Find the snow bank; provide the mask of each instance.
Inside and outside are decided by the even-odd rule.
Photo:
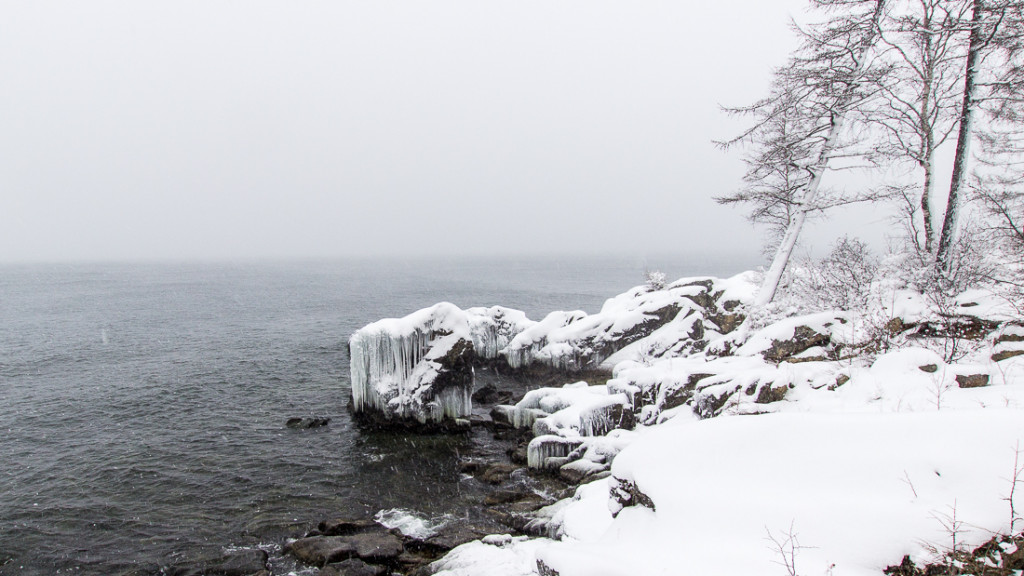
[[[989,531],[1009,528],[1009,505],[1002,499],[1009,493],[1015,445],[1024,438],[1024,411],[1013,409],[876,414],[781,414],[750,418],[724,418],[676,425],[671,422],[650,430],[620,454],[613,465],[612,485],[631,483],[654,505],[621,507],[617,517],[594,518],[597,502],[611,503],[613,511],[621,506],[596,489],[562,513],[564,533],[579,536],[538,549],[538,559],[563,576],[651,574],[783,574],[780,552],[767,537],[784,538],[789,531],[798,536],[797,566],[800,573],[846,575],[876,574],[907,554],[919,561],[931,559],[930,546],[950,546],[952,537],[943,526],[955,514],[960,526],[959,543],[978,545],[992,536]],[[594,524],[607,527],[595,537]]]

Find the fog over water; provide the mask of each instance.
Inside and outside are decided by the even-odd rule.
[[[748,103],[766,91],[772,66],[781,64],[795,40],[786,26],[804,8],[801,0],[726,0],[710,3],[647,0],[625,3],[607,0],[525,1],[196,1],[165,2],[40,0],[0,3],[0,197],[0,261],[310,258],[360,255],[614,253],[640,258],[657,253],[758,256],[760,237],[738,210],[716,205],[712,199],[737,187],[743,169],[740,154],[718,151],[711,141],[734,135],[741,126],[718,107]]]

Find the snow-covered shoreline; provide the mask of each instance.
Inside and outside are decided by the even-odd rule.
[[[870,331],[878,328],[857,315],[840,311],[785,318],[761,325],[745,320],[741,312],[755,290],[751,274],[726,279],[690,278],[663,287],[641,286],[609,300],[599,314],[555,313],[536,323],[504,309],[449,310],[439,318],[437,307],[388,323],[392,332],[415,333],[424,316],[447,326],[437,341],[457,335],[482,350],[485,358],[504,358],[511,369],[534,363],[565,371],[567,386],[532,391],[516,404],[495,409],[494,419],[534,431],[528,457],[531,468],[554,470],[581,483],[574,497],[536,512],[549,532],[547,538],[496,536],[458,547],[432,566],[439,575],[577,575],[656,573],[773,574],[815,574],[875,574],[907,557],[919,564],[938,561],[945,548],[980,545],[994,534],[1021,530],[1010,497],[1024,460],[1019,451],[1024,432],[1024,331],[1013,316],[978,294],[966,295],[960,314],[973,327],[971,352],[954,363],[936,352],[944,336],[931,326],[927,307],[908,293],[893,298],[886,325],[892,344],[881,350]],[[574,382],[573,370],[598,366],[613,369],[607,382]],[[408,386],[377,384],[392,405],[409,405]],[[492,330],[494,310],[502,310],[504,332]],[[481,339],[473,325],[500,336]],[[411,355],[430,359],[430,346]],[[422,369],[410,364],[401,370],[411,375]]]

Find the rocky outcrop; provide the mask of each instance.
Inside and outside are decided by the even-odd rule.
[[[498,307],[462,310],[445,302],[398,319],[380,320],[357,331],[349,341],[352,390],[352,409],[360,423],[375,427],[432,430],[463,429],[471,423],[476,368],[482,367],[532,373],[540,369],[562,374],[577,374],[608,369],[605,363],[620,357],[659,357],[703,349],[709,340],[735,328],[743,319],[738,299],[727,297],[728,290],[720,287],[715,279],[685,279],[659,290],[644,285],[609,300],[599,313],[554,312],[538,323],[527,319],[522,312]],[[506,400],[497,389],[482,388],[476,391],[476,401],[485,403]]]
[[[321,566],[353,558],[378,564],[394,561],[404,550],[402,540],[388,532],[382,531],[354,534],[343,536],[313,536],[291,542],[286,545],[285,551],[303,563],[316,566]]]
[[[472,394],[474,386],[474,363],[481,359],[495,358],[512,337],[530,323],[522,312],[499,307],[462,310],[449,303],[441,303],[403,318],[381,320],[359,330],[349,339],[350,373],[352,388],[351,408],[361,424],[377,427],[410,429],[427,431],[467,428],[472,412]]]

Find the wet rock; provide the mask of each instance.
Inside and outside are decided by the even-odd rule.
[[[503,396],[493,384],[487,384],[473,392],[471,397],[473,402],[476,404],[493,404],[498,403],[500,398]]]
[[[320,569],[317,576],[381,576],[387,572],[387,569],[383,566],[369,564],[361,560],[352,558],[335,564],[329,564]]]
[[[321,536],[300,539],[287,544],[284,551],[305,564],[320,566],[345,560],[355,558],[370,562],[392,562],[404,549],[402,541],[390,533],[383,533],[367,533],[344,536]]]
[[[489,413],[484,412],[482,413],[474,411],[474,412],[469,419],[470,425],[474,427],[493,427],[494,422]]]
[[[538,495],[531,491],[517,490],[500,490],[485,496],[484,503],[485,506],[492,506],[528,500],[534,500],[538,501],[542,499]]]
[[[482,460],[470,459],[459,460],[457,464],[457,469],[460,473],[471,474],[475,474],[480,473],[488,464]]]
[[[297,417],[288,419],[285,424],[287,428],[298,429],[309,429],[327,426],[330,421],[330,418],[320,417],[309,417],[301,418]]]
[[[320,522],[317,528],[321,535],[330,536],[341,536],[357,534],[372,531],[383,531],[386,529],[374,520],[370,519],[360,519],[356,520],[348,519],[333,519]]]
[[[513,415],[515,410],[515,406],[505,405],[498,405],[493,407],[489,414],[494,424],[498,426],[513,427]]]
[[[527,443],[522,443],[513,448],[511,448],[507,451],[507,455],[514,464],[525,465],[528,463],[528,456]]]
[[[442,553],[466,543],[480,538],[488,533],[486,530],[481,530],[470,525],[458,523],[453,523],[445,526],[438,530],[436,534],[424,540],[418,541],[415,546],[421,549],[430,550]],[[410,547],[415,545],[411,542]]]
[[[546,526],[543,521],[539,521],[534,518],[532,514],[515,512],[495,508],[491,508],[486,511],[500,524],[521,534],[535,536],[546,536]]]
[[[411,552],[408,551],[399,556],[398,561],[399,569],[392,574],[403,574],[409,576],[430,576],[434,573],[429,568],[430,563],[439,558],[440,554],[434,554]]]
[[[989,382],[989,375],[985,374],[973,374],[971,375],[958,375],[954,378],[960,388],[974,388],[987,386]]]
[[[277,516],[256,517],[245,525],[243,534],[256,538],[261,541],[278,541],[293,538],[297,538],[307,535],[309,526],[307,522],[281,518]]]
[[[490,484],[500,484],[508,480],[512,473],[521,467],[510,463],[492,463],[476,476],[481,481]]]

